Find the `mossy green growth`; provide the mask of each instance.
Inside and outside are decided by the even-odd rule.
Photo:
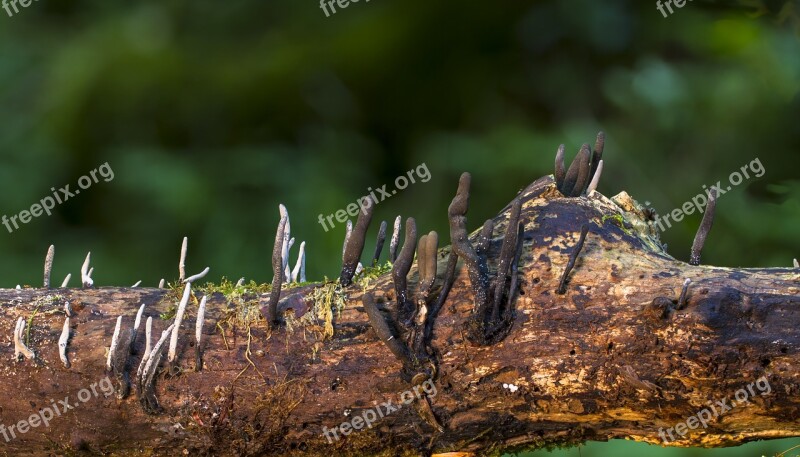
[[[356,278],[357,284],[366,292],[369,287],[371,282],[392,270],[392,264],[388,259],[385,263],[370,267],[365,267]]]
[[[625,225],[625,219],[621,214],[617,214],[609,215],[608,214],[603,216],[601,220],[601,224],[605,224],[606,220],[610,219],[615,222],[618,227],[621,228],[624,233],[630,236],[633,236],[632,232]]]

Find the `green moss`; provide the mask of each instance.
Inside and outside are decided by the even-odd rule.
[[[626,234],[630,236],[634,236],[633,235],[630,229],[626,227],[625,221],[624,217],[620,214],[615,214],[611,215],[604,215],[601,220],[601,224],[605,224],[606,220],[610,219],[615,222],[618,227]]]

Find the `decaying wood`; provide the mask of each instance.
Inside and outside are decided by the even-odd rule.
[[[800,436],[800,270],[787,268],[741,269],[688,265],[666,254],[645,211],[624,192],[610,200],[595,191],[584,197],[566,198],[558,191],[552,175],[530,184],[521,194],[522,247],[512,329],[501,342],[484,346],[471,345],[464,333],[472,316],[474,299],[467,270],[459,261],[453,288],[435,318],[431,343],[437,368],[429,409],[444,429],[437,432],[418,407],[406,406],[383,416],[370,427],[329,441],[322,433],[391,401],[397,407],[402,393],[412,389],[400,376],[401,364],[374,333],[361,302],[364,291],[371,292],[380,308],[394,312],[395,292],[390,273],[343,289],[334,284],[290,286],[282,291],[277,313],[282,325],[272,328],[258,311],[269,304],[269,292],[213,293],[207,301],[201,351],[196,351],[193,330],[201,291],[195,287],[184,317],[177,349],[178,369],[164,370],[155,377],[155,393],[162,412],[146,414],[135,391],[125,398],[103,394],[106,376],[117,390],[117,379],[106,371],[107,352],[118,315],[129,326],[141,304],[145,304],[144,317],[151,317],[155,340],[171,324],[179,289],[126,288],[0,290],[0,330],[6,342],[2,348],[0,431],[0,450],[5,455],[61,455],[70,450],[113,455],[408,455],[455,451],[486,452],[616,438],[662,443],[660,432],[682,423],[716,401],[731,401],[739,389],[750,387],[747,401],[668,444],[682,446],[727,446],[757,439]],[[507,229],[510,204],[496,218],[486,254],[493,275]],[[18,316],[30,321],[28,344],[36,360],[14,361],[13,333]],[[555,293],[572,249],[586,223],[591,228],[566,282],[566,294]],[[46,408],[61,408],[66,397],[69,409],[22,433],[18,424]],[[63,329],[65,300],[71,304],[68,368],[59,360],[59,340]],[[439,249],[432,298],[439,294],[450,251]],[[135,373],[148,342],[139,334],[128,363]],[[409,275],[409,294],[416,292],[418,276],[416,262]],[[757,378],[768,381],[770,391],[752,389]],[[195,372],[195,352],[202,352],[203,370]],[[677,306],[685,280],[691,279],[684,302]]]

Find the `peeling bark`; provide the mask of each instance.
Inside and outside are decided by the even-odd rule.
[[[323,435],[323,427],[332,428],[400,395],[411,388],[400,377],[401,365],[377,337],[362,306],[363,282],[341,289],[329,283],[283,289],[277,312],[283,324],[274,330],[258,311],[269,304],[269,292],[207,297],[201,371],[195,371],[193,331],[200,292],[195,288],[181,328],[176,371],[163,369],[155,381],[155,394],[163,411],[154,415],[144,412],[135,392],[123,399],[104,395],[98,384],[108,375],[104,367],[117,315],[129,324],[143,302],[145,317],[153,317],[153,335],[158,335],[173,322],[158,317],[170,313],[179,298],[176,290],[134,288],[0,290],[0,331],[7,342],[1,349],[0,389],[4,392],[0,422],[7,428],[68,397],[73,408],[22,434],[0,440],[3,455],[57,455],[71,450],[120,455],[357,455],[361,454],[412,455],[454,451],[486,452],[616,438],[662,443],[659,431],[686,421],[712,402],[728,398],[765,375],[771,390],[765,396],[758,389],[743,403],[670,444],[680,446],[725,446],[760,439],[800,436],[800,269],[742,269],[687,265],[665,253],[647,213],[625,193],[609,199],[595,192],[586,197],[564,198],[551,177],[543,177],[520,193],[524,231],[513,326],[503,341],[482,348],[469,343],[464,333],[474,308],[467,269],[459,262],[453,286],[432,327],[438,369],[430,407],[445,431],[437,432],[408,405],[377,421],[371,429],[354,431],[331,444]],[[15,362],[12,337],[17,317],[31,318],[29,344],[37,360]],[[487,245],[490,273],[496,272],[510,205],[494,219],[496,236]],[[382,307],[394,311],[395,293],[389,272],[366,287]],[[555,291],[583,225],[593,224],[561,296]],[[58,347],[67,299],[72,307],[67,369],[60,361]],[[139,334],[128,365],[138,367],[147,341]],[[449,247],[437,253],[439,277],[448,269]],[[409,292],[417,290],[417,267],[410,269]],[[684,306],[677,305],[685,280],[691,279]],[[94,384],[96,393],[83,402],[77,396]]]

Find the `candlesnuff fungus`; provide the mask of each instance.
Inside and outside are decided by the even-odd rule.
[[[700,258],[702,250],[708,234],[712,228],[715,210],[716,202],[718,195],[716,188],[707,192],[709,198],[702,220],[694,239],[691,249],[689,264],[696,266],[700,264]]]
[[[162,277],[159,282],[158,284],[158,288],[164,288],[165,282],[165,281]]]
[[[400,231],[402,222],[402,218],[399,214],[395,219],[393,226],[392,236],[390,240],[389,254],[389,258],[390,262],[394,263],[397,256],[397,250],[399,242]]]
[[[479,256],[469,241],[466,226],[466,214],[468,210],[471,175],[466,172],[460,176],[457,192],[448,209],[448,216],[450,228],[451,248],[467,265],[471,286],[474,296],[474,305],[473,312],[483,316],[488,302],[488,290],[489,286],[488,271],[488,266],[484,255]]]
[[[394,334],[382,313],[377,307],[372,292],[367,292],[362,297],[362,302],[371,324],[377,335],[387,346],[396,358],[402,363],[401,378],[412,385],[418,386],[427,381],[432,380],[436,372],[436,367],[433,361],[429,358],[425,348],[423,338],[414,338],[414,335],[423,335],[427,316],[422,316],[422,322],[418,321],[413,324],[413,328],[406,329],[407,338],[408,342],[404,343]],[[420,417],[431,426],[440,431],[444,430],[433,413],[427,396],[424,394],[415,400],[414,406]],[[424,252],[428,252],[430,243],[426,240]]]
[[[596,141],[593,150],[591,164],[591,170],[590,174],[595,177],[602,161],[602,157],[604,148],[605,139],[605,135],[603,131],[599,131],[596,137]]]
[[[797,258],[793,259],[793,265],[795,269],[800,268],[800,261],[799,263]]]
[[[129,364],[131,351],[133,340],[133,332],[131,328],[125,328],[120,333],[118,343],[112,352],[111,367],[112,372],[115,376],[118,382],[117,395],[118,399],[123,399],[127,397],[130,391]]]
[[[353,224],[351,220],[347,220],[345,228],[345,234],[344,241],[342,247],[342,257],[344,262],[344,257],[353,229]]]
[[[137,383],[141,379],[144,367],[150,355],[151,351],[151,343],[152,321],[152,316],[149,316],[146,322],[145,331],[146,335],[145,336],[146,342],[145,340],[146,347],[137,371],[136,377]]]
[[[68,287],[68,284],[71,278],[71,273],[68,273],[62,282],[61,287],[64,288]]]
[[[512,205],[510,217],[498,263],[498,271],[494,278],[490,278],[487,260],[494,222],[486,221],[474,248],[468,238],[465,215],[468,209],[470,178],[469,173],[464,173],[461,177],[456,195],[448,208],[448,215],[450,226],[452,252],[464,260],[467,267],[474,299],[473,310],[467,324],[466,336],[473,343],[481,346],[495,343],[502,340],[511,329],[513,313],[512,304],[517,283],[516,278],[512,280],[514,287],[508,287],[508,293],[504,293],[509,280],[509,270],[516,271],[516,263],[520,257],[522,240],[519,219],[521,211],[521,202],[518,198]],[[448,265],[443,292],[447,292],[452,284],[451,273],[455,267]],[[494,293],[490,298],[490,287],[494,283]],[[438,300],[437,311],[443,300]]]
[[[691,279],[687,278],[684,282],[677,302],[676,310],[681,310],[685,308],[687,303],[687,296],[688,288],[691,283]]]
[[[140,286],[142,282],[140,279],[139,281],[138,281],[131,286],[131,288],[135,288]]]
[[[204,295],[201,300],[198,308],[195,329],[196,344],[195,349],[195,371],[202,371],[202,351],[201,347],[202,339],[202,333],[204,322],[207,297]]]
[[[20,316],[17,321],[13,336],[15,351],[14,360],[18,361],[21,355],[30,360],[35,359],[35,353],[24,344],[22,340],[24,334],[26,323],[24,319]]]
[[[305,241],[302,241],[299,247],[298,258],[294,268],[290,275],[290,282],[296,283],[297,282],[306,282],[305,269]],[[243,277],[242,282],[243,284]]]
[[[592,193],[592,192],[596,190],[600,180],[603,169],[603,160],[600,160],[595,171],[592,179],[587,189],[586,194],[588,195]]]
[[[245,281],[245,278],[243,277],[241,277],[237,282],[235,286],[236,287],[242,287]]]
[[[44,267],[43,287],[46,289],[50,289],[50,284],[52,268],[54,257],[54,245],[50,245],[47,252],[45,260]]]
[[[157,397],[155,396],[154,381],[158,366],[164,350],[164,344],[176,325],[173,323],[167,329],[163,331],[161,337],[153,348],[149,356],[146,361],[143,359],[144,366],[141,377],[138,379],[140,403],[141,403],[145,412],[149,414],[156,414],[161,410]]]
[[[290,252],[295,242],[295,238],[293,236],[288,242],[286,249],[286,256],[284,260],[284,281],[288,283],[294,282],[292,279],[292,274],[291,269],[289,264]]]
[[[65,300],[64,305],[64,311],[66,316],[68,317],[72,317],[73,315],[73,311],[71,307],[70,302],[67,300]]]
[[[276,234],[275,242],[273,248],[272,259],[273,279],[269,302],[265,310],[261,310],[270,325],[278,324],[277,307],[280,297],[281,288],[283,281],[282,249],[285,229],[288,220],[285,216],[280,218]]]
[[[139,326],[140,327],[141,320],[145,306],[145,305],[143,302],[137,312],[134,322],[133,331],[133,339],[131,343],[132,347],[135,342],[138,331]]]
[[[61,334],[58,341],[59,353],[60,358],[65,368],[69,369],[71,366],[67,356],[67,350],[68,342],[70,334],[70,318],[65,316],[65,319],[62,330]]]
[[[279,204],[279,213],[281,218],[285,218],[286,222],[281,247],[281,255],[282,261],[281,272],[285,273],[288,265],[291,234],[291,230],[290,221],[287,208],[283,204]],[[283,279],[288,280],[288,276]]]
[[[191,294],[191,283],[187,281],[181,300],[179,303],[176,313],[170,341],[168,356],[168,362],[172,363],[176,361],[177,355],[177,348],[180,328],[187,304],[188,304]]]
[[[560,281],[559,286],[556,293],[561,294],[566,294],[566,284],[569,274],[574,266],[575,262],[583,247],[587,233],[589,232],[589,224],[584,224],[581,228],[579,240],[573,248],[569,256],[568,262],[562,275]]]
[[[111,371],[112,367],[112,363],[113,355],[119,342],[120,329],[121,329],[122,316],[119,316],[116,321],[115,329],[112,335],[111,343],[107,357],[106,370]]]
[[[184,237],[182,242],[179,261],[179,279],[182,283],[185,278],[185,262],[187,253],[188,243],[188,237]]]
[[[369,197],[364,197],[360,202],[361,211],[360,211],[353,231],[347,242],[343,256],[343,264],[340,276],[340,282],[344,288],[352,284],[352,279],[356,272],[366,239],[367,231],[373,215],[375,205]]]
[[[382,221],[380,225],[376,241],[376,245],[371,265],[374,266],[378,264],[385,240],[387,228],[387,221]]]
[[[409,299],[407,284],[407,277],[412,265],[416,248],[416,225],[414,217],[406,219],[405,239],[404,244],[399,255],[393,264],[391,273],[396,295],[397,322],[408,323],[412,318],[413,304]]]
[[[602,170],[600,164],[604,148],[605,136],[602,131],[597,134],[594,149],[590,151],[589,144],[583,144],[577,155],[571,163],[569,168],[565,172],[564,163],[564,144],[560,145],[556,154],[554,175],[557,189],[566,197],[579,197],[584,194],[596,190]]]
[[[93,283],[91,276],[91,271],[89,270],[90,258],[91,252],[88,252],[84,262],[81,268],[81,276],[82,284],[84,288],[88,288],[92,287]]]
[[[197,274],[184,279],[183,283],[189,284],[203,278],[204,277],[209,273],[210,269],[210,267],[206,267],[203,271]]]

